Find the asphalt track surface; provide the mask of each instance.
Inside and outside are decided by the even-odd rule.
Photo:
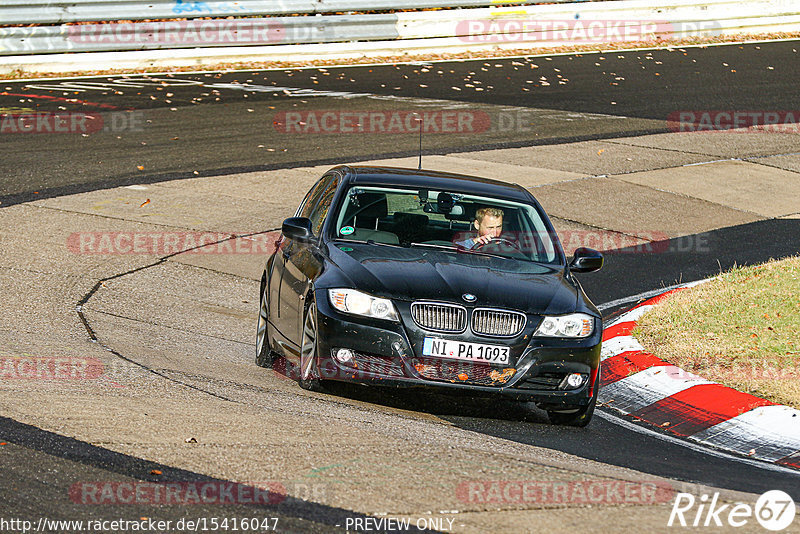
[[[432,133],[424,137],[424,152],[437,153],[609,138],[669,131],[665,119],[682,110],[792,110],[796,105],[796,65],[800,43],[786,42],[660,50],[437,63],[275,71],[139,76],[76,80],[0,83],[0,109],[12,112],[70,112],[101,113],[105,135],[0,135],[1,169],[0,200],[3,204],[104,187],[208,175],[399,155],[417,154],[417,141],[415,133],[379,136],[366,145],[358,135],[284,133],[276,125],[282,112],[320,110],[350,111],[359,110],[419,111],[448,109],[486,112],[494,122],[490,130],[452,135]],[[121,123],[115,132],[111,113],[136,109],[139,131],[130,131]],[[505,110],[513,122],[514,112],[523,112],[525,129],[502,125],[498,115]],[[323,91],[345,92],[355,96],[344,98],[325,98]]]
[[[134,110],[144,113],[145,129],[87,136],[0,135],[1,206],[52,196],[113,186],[228,173],[416,153],[413,131],[366,145],[357,136],[284,134],[274,125],[279,113],[299,109],[352,110],[357,104],[368,110],[478,109],[490,114],[504,111],[549,110],[531,130],[501,130],[446,137],[433,135],[425,137],[426,154],[627,136],[669,131],[664,121],[670,114],[683,109],[794,109],[798,42],[776,43],[538,58],[463,61],[425,65],[369,66],[240,73],[160,75],[121,87],[115,78],[93,78],[94,85],[63,86],[64,80],[0,83],[0,107],[9,112],[100,112],[106,119],[111,111]],[[365,401],[433,413],[459,427],[484,434],[556,450],[673,479],[756,493],[779,488],[800,500],[800,475],[717,456],[633,431],[605,417],[597,417],[587,429],[572,429],[530,424],[543,422],[541,416],[519,416],[510,405],[490,418],[477,406],[458,410],[429,398],[358,390],[343,393]],[[146,480],[152,468],[171,474],[171,480],[209,480],[202,475],[154,464],[1,417],[0,430],[14,452],[3,456],[4,483],[0,489],[3,512],[14,511],[16,516],[76,518],[77,509],[53,509],[54,496],[73,480],[100,479],[99,473]],[[709,253],[665,253],[656,265],[641,254],[614,254],[602,272],[581,277],[588,294],[597,303],[610,302],[680,280],[689,281],[708,277],[731,265],[757,262],[798,252],[797,221],[770,220],[709,232]],[[353,512],[298,500],[285,504],[277,514],[286,530],[328,531]],[[104,507],[103,514],[131,514],[131,507]],[[186,511],[163,509],[160,517],[184,517]],[[207,511],[198,505],[194,515],[221,515],[220,507]],[[164,85],[161,80],[183,80],[177,85]],[[610,317],[623,306],[605,310]]]

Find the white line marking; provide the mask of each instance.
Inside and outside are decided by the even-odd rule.
[[[596,415],[612,424],[615,424],[628,430],[686,448],[696,452],[727,460],[740,462],[763,469],[798,476],[800,477],[800,471],[778,465],[736,456],[699,445],[675,437],[660,433],[632,423],[602,410],[597,410]]]
[[[618,299],[599,305],[598,308],[601,311],[642,299],[642,300],[653,297],[670,290],[683,287],[691,287],[712,280],[717,276],[712,277],[687,283],[682,283],[669,286],[662,288],[651,290],[635,295]]]
[[[740,158],[731,158],[727,159],[724,159],[707,161],[694,163],[685,164],[681,165],[681,167],[685,167],[696,166],[706,165],[716,163],[732,161],[741,160]]]
[[[657,295],[672,289],[674,289],[682,286],[682,284],[677,284],[671,286],[647,291],[642,293],[610,301],[606,303],[599,305],[598,308],[601,311],[633,302],[646,299]]]
[[[646,313],[655,306],[647,304],[639,306],[623,314],[606,326],[606,327],[610,327],[626,322],[633,322],[637,321]]]

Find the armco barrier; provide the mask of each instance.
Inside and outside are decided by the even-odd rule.
[[[197,0],[1,0],[0,5],[0,25],[23,24],[47,24],[117,20],[149,20],[181,18],[282,15],[352,12],[387,12],[412,9],[468,7],[483,7],[497,4],[489,0],[281,0],[231,0],[227,1],[211,0],[207,1]],[[547,3],[570,2],[576,0],[546,0]],[[527,4],[543,3],[542,0],[520,2]]]
[[[397,13],[399,39],[455,37],[467,42],[508,42],[535,43],[547,46],[586,42],[606,42],[631,40],[664,39],[744,33],[783,32],[800,30],[800,0],[752,0],[744,2],[728,0],[712,0],[701,2],[694,0],[674,0],[662,2],[635,0],[621,0],[610,2],[525,6],[510,8],[492,8],[446,11]],[[625,29],[630,31],[626,39]]]
[[[280,57],[346,51],[352,55],[389,51],[394,54],[457,51],[467,49],[524,48],[617,42],[649,42],[676,38],[800,31],[800,0],[665,0],[657,5],[651,0],[622,0],[484,7],[489,0],[385,0],[369,3],[370,13],[343,14],[329,10],[355,11],[366,8],[366,0],[322,0],[311,5],[305,0],[274,2],[262,0],[202,1],[198,0],[152,0],[146,3],[135,0],[79,0],[61,1],[29,0],[27,24],[34,24],[41,12],[51,12],[50,19],[83,20],[90,17],[85,8],[94,5],[94,19],[124,20],[133,5],[148,13],[147,21],[111,23],[0,26],[0,67],[2,71],[46,64],[41,55],[72,52],[69,61],[77,65],[90,64],[96,58],[100,67],[109,62],[108,56],[91,56],[95,53],[121,53],[110,61],[149,62],[150,66],[170,59],[155,52],[175,50],[175,59],[183,64],[203,64],[220,57],[228,61],[250,61]],[[22,20],[22,0],[5,0],[0,7],[0,24]],[[297,16],[262,16],[283,13],[293,5]],[[413,8],[417,11],[373,12],[383,9]],[[467,8],[420,11],[429,6]]]
[[[91,24],[0,28],[0,55],[77,52],[144,50],[186,48],[205,46],[240,46],[388,40],[397,39],[397,17],[393,14],[370,15],[335,15],[323,17],[287,17],[168,21],[109,24]]]

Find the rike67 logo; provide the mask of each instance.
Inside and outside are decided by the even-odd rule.
[[[792,498],[785,492],[778,490],[772,490],[766,492],[759,497],[754,505],[743,503],[732,503],[720,504],[718,492],[711,497],[705,494],[697,498],[693,495],[688,493],[677,493],[668,522],[668,526],[717,527],[727,526],[737,528],[750,524],[753,517],[764,528],[771,531],[782,531],[791,525],[796,515],[796,507]]]

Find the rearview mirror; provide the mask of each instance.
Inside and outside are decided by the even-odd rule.
[[[584,247],[580,247],[575,250],[573,260],[570,262],[569,267],[572,272],[584,273],[598,271],[603,265],[604,259],[601,253],[592,249]]]
[[[307,242],[313,240],[312,223],[310,219],[303,217],[292,217],[284,220],[282,224],[282,231],[283,235],[290,239],[296,240],[302,242]]]

